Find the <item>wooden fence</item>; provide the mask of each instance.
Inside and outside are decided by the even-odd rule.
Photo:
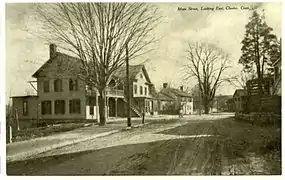
[[[235,115],[235,119],[239,121],[242,121],[257,125],[272,125],[276,126],[281,127],[281,121],[282,119],[280,114],[269,113],[263,112],[264,113],[259,112],[257,113],[251,113],[247,114],[241,113],[236,113]]]
[[[250,96],[246,105],[247,107],[247,112],[269,112],[277,114],[281,114],[281,97],[279,96],[265,96],[261,97],[257,95],[253,96]]]

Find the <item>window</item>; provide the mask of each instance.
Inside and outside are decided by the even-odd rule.
[[[94,115],[94,106],[89,106],[90,110],[90,115]]]
[[[144,111],[149,112],[150,112],[150,102],[148,101],[146,101],[146,102],[145,106],[146,104],[145,108],[146,110]]]
[[[45,80],[43,83],[43,91],[46,92],[44,93],[49,92],[49,80]]]
[[[145,87],[145,95],[147,95],[147,87]]]
[[[70,100],[69,103],[69,113],[72,113],[70,114],[75,113],[81,114],[79,113],[81,113],[80,104],[80,99],[73,99],[75,100]]]
[[[123,90],[124,88],[123,89],[124,86],[122,82],[118,82],[117,89],[119,90]]]
[[[42,101],[41,107],[42,115],[51,114],[51,101]]]
[[[62,80],[58,79],[54,80],[54,92],[62,92],[63,91],[62,84]]]
[[[143,88],[144,87],[140,86],[140,93],[142,96],[143,92]]]
[[[27,101],[24,101],[23,104],[23,115],[26,116],[28,115],[28,105]]]
[[[63,100],[56,100],[55,103],[55,108],[54,106],[55,114],[65,114],[65,101]]]
[[[140,74],[140,78],[143,79],[143,74]]]
[[[137,85],[134,85],[134,94],[137,94]]]
[[[69,82],[69,90],[72,91],[77,91],[78,89],[78,80],[76,79],[70,79]]]
[[[90,115],[94,115],[94,106],[96,106],[96,97],[88,97],[87,100],[88,100],[87,105],[89,105],[89,113]]]

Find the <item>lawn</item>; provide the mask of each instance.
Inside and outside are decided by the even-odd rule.
[[[54,134],[56,133],[69,131],[86,126],[86,125],[90,125],[92,124],[82,123],[65,123],[63,124],[58,124],[45,127],[31,128],[18,131],[13,135],[13,142],[16,142],[30,139],[40,137],[42,137]]]

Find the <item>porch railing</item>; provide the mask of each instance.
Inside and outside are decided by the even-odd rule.
[[[117,96],[124,97],[124,91],[123,90],[119,90],[115,88],[107,88],[107,96]]]
[[[107,96],[122,97],[124,97],[124,90],[120,90],[113,88],[107,88],[106,92],[107,94]],[[89,96],[94,96],[96,95],[96,91],[94,90],[88,90],[90,89],[86,90],[86,94]]]

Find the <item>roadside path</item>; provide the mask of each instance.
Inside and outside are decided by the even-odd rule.
[[[51,150],[60,148],[66,146],[71,145],[89,140],[119,132],[126,127],[126,118],[118,118],[114,119],[111,118],[107,125],[105,126],[92,125],[88,127],[79,128],[74,130],[60,133],[56,133],[52,135],[48,136],[41,137],[28,140],[11,143],[6,145],[6,158],[7,162],[17,161],[29,159],[37,155]],[[177,116],[173,115],[157,115],[159,116],[146,117],[146,124],[150,122],[155,121],[177,119]],[[141,124],[141,118],[133,118],[132,122],[132,126],[137,126]]]

